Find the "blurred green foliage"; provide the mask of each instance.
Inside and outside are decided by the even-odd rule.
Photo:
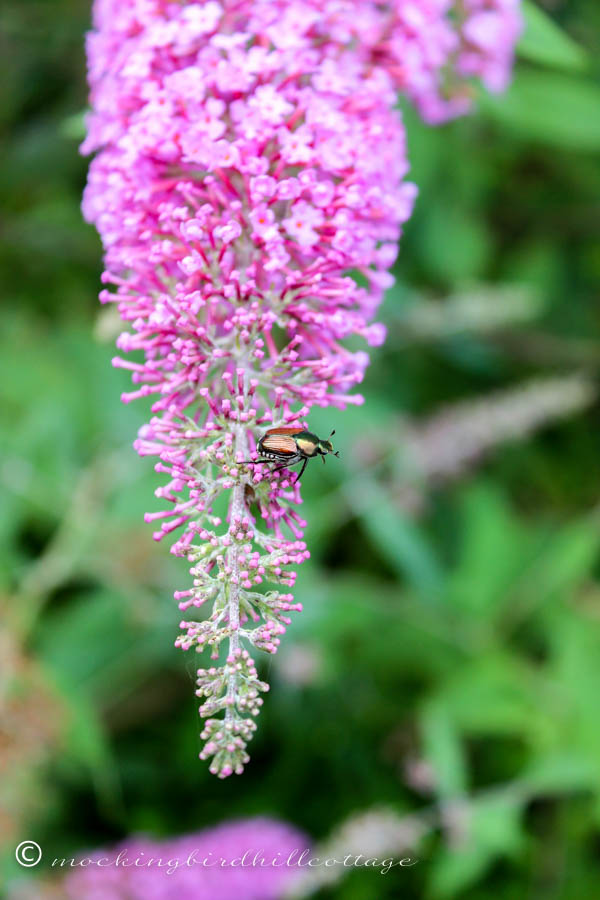
[[[420,485],[426,501],[419,517],[404,511],[389,483],[402,465],[402,446],[392,462],[365,463],[355,445],[366,434],[373,443],[401,413],[417,419],[453,402],[519,383],[529,376],[584,370],[596,378],[600,355],[600,248],[597,241],[600,133],[600,7],[592,0],[525,5],[527,27],[513,85],[504,98],[481,97],[479,114],[434,131],[406,110],[412,173],[421,190],[384,310],[391,338],[374,356],[365,389],[366,405],[341,415],[318,410],[311,425],[321,434],[335,424],[343,458],[305,477],[310,563],[300,572],[297,594],[304,604],[277,659],[261,663],[272,686],[245,776],[218,783],[197,759],[199,725],[193,687],[195,660],[172,649],[179,616],[171,592],[186,584],[186,565],[155,544],[141,518],[159,481],[148,460],[138,460],[129,446],[146,413],[142,405],[120,406],[127,375],[110,367],[114,322],[96,309],[101,250],[95,232],[80,221],[79,202],[87,164],[76,153],[86,95],[82,37],[90,14],[84,0],[25,0],[1,11],[2,58],[9,65],[0,85],[1,125],[7,136],[0,174],[0,259],[5,297],[0,338],[0,594],[3,642],[15,651],[7,657],[4,700],[47,741],[43,757],[13,729],[18,764],[29,776],[4,818],[5,877],[18,878],[12,850],[22,836],[40,841],[47,860],[145,829],[158,836],[185,832],[220,820],[260,812],[291,820],[320,840],[350,815],[383,803],[401,814],[437,808],[440,817],[419,848],[420,865],[386,875],[358,870],[317,896],[350,900],[404,896],[587,899],[600,893],[595,857],[600,831],[600,565],[598,408],[496,452],[452,484]],[[415,760],[431,775],[423,784],[409,775]],[[532,299],[510,312],[515,290]],[[43,713],[61,728],[42,730]],[[474,313],[470,298],[476,288],[482,299]],[[50,695],[38,709],[41,683]]]

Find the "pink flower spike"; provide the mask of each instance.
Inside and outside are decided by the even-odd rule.
[[[255,0],[180,2],[94,0],[94,29],[87,42],[91,110],[83,152],[94,152],[82,205],[85,218],[96,225],[105,249],[101,302],[115,302],[126,326],[117,343],[122,354],[136,353],[135,362],[116,357],[113,365],[130,370],[134,389],[122,396],[125,403],[142,398],[152,412],[133,444],[140,457],[152,456],[165,484],[157,492],[162,510],[146,514],[146,521],[163,523],[152,536],[158,541],[175,531],[172,554],[188,559],[191,587],[174,594],[182,609],[215,606],[204,618],[182,622],[177,647],[207,653],[213,662],[196,677],[205,745],[200,755],[219,778],[243,772],[266,685],[247,650],[275,653],[297,605],[291,594],[297,566],[310,557],[301,535],[299,467],[278,471],[258,453],[259,438],[270,425],[308,427],[313,408],[333,408],[332,423],[347,406],[364,402],[357,390],[370,360],[364,349],[354,349],[356,339],[374,348],[384,341],[385,328],[373,320],[391,276],[402,226],[412,213],[417,188],[409,181],[404,124],[396,106],[399,89],[430,123],[441,121],[468,109],[473,76],[495,91],[507,84],[520,23],[518,0],[352,0]],[[318,478],[321,470],[313,463],[302,478]],[[227,508],[223,522],[214,513]]]

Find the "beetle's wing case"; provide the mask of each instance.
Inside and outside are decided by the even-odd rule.
[[[297,448],[295,440],[291,435],[278,433],[273,433],[267,432],[259,442],[259,450],[262,452],[271,452],[279,454],[283,456],[293,456],[297,455]]]
[[[270,429],[266,431],[265,435],[273,435],[277,434],[284,435],[293,435],[302,433],[304,429],[300,427],[296,426],[286,426],[284,427],[275,427]]]

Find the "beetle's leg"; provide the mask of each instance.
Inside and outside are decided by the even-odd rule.
[[[325,464],[325,457],[323,454],[321,457],[323,464]]]
[[[303,464],[301,469],[295,480],[295,484],[300,479],[304,471],[308,461],[308,457],[306,457]]]
[[[271,472],[276,472],[286,468],[291,465],[297,464],[300,458],[293,458],[280,465],[279,465],[272,469]]]

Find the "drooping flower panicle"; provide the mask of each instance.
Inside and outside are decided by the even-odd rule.
[[[371,320],[389,283],[402,224],[410,215],[417,188],[405,179],[408,169],[402,119],[395,107],[399,86],[432,121],[462,110],[469,99],[459,78],[477,73],[493,88],[505,82],[517,23],[513,1],[472,0],[463,7],[464,20],[455,25],[447,0],[381,3],[370,0],[237,0],[184,3],[161,0],[96,0],[88,50],[92,106],[84,152],[99,151],[92,163],[84,199],[84,216],[97,226],[105,246],[104,301],[115,301],[128,328],[116,342],[122,352],[142,351],[144,361],[116,358],[114,364],[131,370],[135,389],[122,398],[151,397],[153,416],[134,444],[141,455],[156,456],[167,483],[156,492],[168,508],[146,516],[160,524],[155,539],[181,529],[172,551],[190,560],[193,587],[175,594],[186,614],[178,644],[185,649],[210,647],[215,665],[197,673],[207,743],[201,755],[221,777],[242,771],[264,690],[247,647],[274,652],[298,604],[293,602],[294,567],[308,557],[298,510],[299,488],[286,473],[246,464],[261,430],[271,425],[306,424],[311,408],[362,402],[353,389],[362,380],[369,356],[346,348],[343,340],[357,334],[373,347],[384,341],[384,328]],[[197,622],[189,613],[208,602],[213,606],[210,616]],[[223,640],[229,645],[224,661],[219,652]]]

